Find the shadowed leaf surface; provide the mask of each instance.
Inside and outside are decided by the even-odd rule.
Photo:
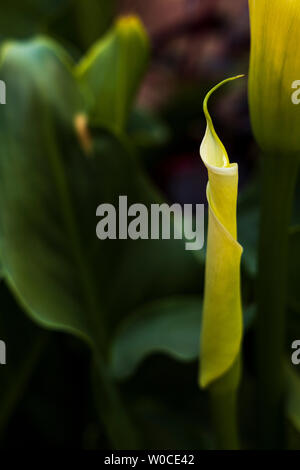
[[[74,118],[83,105],[68,57],[55,45],[43,38],[32,42],[7,44],[4,48],[1,76],[10,83],[7,99],[10,105],[0,109],[0,138],[1,148],[0,171],[0,247],[5,278],[25,308],[36,321],[44,326],[76,333],[105,351],[111,334],[121,318],[146,301],[175,293],[197,291],[202,270],[191,253],[185,251],[183,242],[168,240],[98,240],[95,231],[97,221],[96,208],[101,202],[110,203],[117,207],[119,195],[128,195],[128,204],[139,202],[147,204],[161,200],[141,170],[126,141],[122,142],[108,132],[99,130],[93,137],[93,153],[88,157],[81,148],[74,126]]]

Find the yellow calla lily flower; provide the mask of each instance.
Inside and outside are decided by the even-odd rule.
[[[240,77],[240,76],[222,81],[208,93],[204,101],[204,111],[207,122],[206,132],[200,148],[201,157],[208,171],[209,181],[207,187],[207,197],[209,205],[209,216],[204,299],[201,347],[201,359],[200,386],[205,387],[225,374],[233,365],[238,357],[241,345],[242,333],[242,313],[240,293],[240,264],[242,248],[237,241],[237,229],[236,214],[238,183],[238,167],[236,163],[231,164],[224,146],[217,135],[207,107],[208,101],[213,92],[225,83]]]
[[[257,141],[263,150],[287,153],[299,152],[300,148],[300,99],[300,56],[299,52],[300,36],[300,0],[249,0],[251,31],[251,52],[249,78],[249,101],[252,126]]]
[[[300,146],[300,58],[299,50],[300,38],[300,0],[249,0],[251,32],[251,52],[249,76],[249,103],[252,127],[256,139],[262,151],[262,157],[260,165],[261,177],[260,229],[258,254],[257,305],[256,337],[258,417],[258,428],[261,447],[267,449],[279,448],[284,440],[284,422],[282,405],[286,394],[282,361],[286,346],[289,239],[289,229],[299,166]]]

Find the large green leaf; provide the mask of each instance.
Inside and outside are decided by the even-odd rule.
[[[88,111],[93,124],[109,126],[117,130],[124,130],[132,104],[148,61],[149,51],[149,42],[145,31],[139,19],[135,17],[125,17],[120,19],[107,35],[92,47],[90,51],[77,66],[76,73],[89,101]]]
[[[22,304],[35,320],[46,327],[72,332],[84,337],[104,351],[112,333],[120,320],[144,302],[177,293],[191,293],[199,291],[202,271],[191,252],[186,252],[182,240],[97,240],[96,235],[96,208],[102,202],[114,204],[117,208],[119,195],[128,195],[128,204],[135,202],[151,203],[159,201],[156,193],[139,167],[138,162],[126,143],[122,143],[106,131],[99,130],[93,137],[93,153],[87,156],[81,147],[74,128],[74,118],[82,108],[82,103],[68,59],[62,51],[48,41],[43,39],[24,43],[12,43],[4,47],[0,76],[8,83],[7,105],[0,108],[0,249],[5,277]]]
[[[58,131],[54,126],[53,118],[60,120],[62,126],[69,126],[69,131],[64,135],[65,140],[70,132],[73,116],[79,108],[79,96],[70,72],[62,59],[62,53],[44,39],[32,42],[8,44],[3,47],[1,71],[2,77],[9,85],[7,92],[7,106],[1,108],[0,118],[1,124],[1,151],[0,172],[2,200],[1,205],[1,251],[5,275],[13,289],[36,319],[49,326],[57,326],[87,333],[86,319],[79,319],[78,306],[73,284],[76,278],[77,290],[83,268],[78,266],[77,237],[73,229],[74,217],[69,185],[73,164],[79,170],[84,161],[79,152],[73,152],[69,175],[66,175],[65,166],[69,156],[61,154],[56,143],[56,135]],[[70,263],[71,258],[76,261],[76,272]],[[50,87],[49,77],[56,86]]]

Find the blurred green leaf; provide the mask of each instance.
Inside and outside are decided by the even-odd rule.
[[[124,17],[119,20],[106,36],[93,46],[88,54],[79,64],[75,72],[89,101],[88,110],[92,125],[107,126],[116,130],[124,130],[131,108],[134,99],[147,65],[149,53],[149,41],[145,30],[139,19],[135,17]]]
[[[1,76],[9,85],[7,92],[7,106],[1,108],[0,116],[1,128],[0,135],[1,147],[0,178],[2,182],[1,223],[1,249],[4,271],[11,287],[36,320],[47,326],[60,327],[83,333],[87,332],[86,320],[81,317],[72,281],[82,295],[79,278],[84,275],[79,261],[77,233],[73,232],[74,215],[71,200],[70,175],[66,175],[65,165],[68,158],[67,154],[62,155],[56,145],[56,129],[53,122],[53,113],[61,125],[70,127],[80,100],[75,83],[59,49],[51,43],[43,39],[22,43],[9,43],[4,46],[2,55]],[[81,167],[81,156],[78,151],[73,153],[73,164],[77,166],[77,172]],[[75,273],[72,261],[77,265]]]
[[[200,338],[202,311],[202,298],[194,296],[184,296],[163,299],[148,304],[137,310],[125,319],[120,325],[112,342],[110,357],[110,365],[113,376],[118,379],[123,379],[133,374],[139,365],[145,358],[154,353],[163,353],[181,361],[192,361],[198,359],[200,348]],[[244,329],[249,328],[254,318],[255,312],[255,306],[249,306],[244,313]]]
[[[111,334],[121,319],[144,302],[176,293],[191,293],[200,291],[202,271],[191,252],[186,252],[182,240],[97,240],[95,231],[97,220],[95,216],[97,206],[103,202],[118,205],[119,195],[128,195],[128,205],[140,202],[147,204],[161,201],[155,190],[140,169],[126,142],[122,143],[108,132],[99,130],[93,137],[93,154],[87,156],[80,147],[74,126],[74,118],[81,109],[81,101],[68,60],[60,50],[49,41],[41,39],[30,42],[9,44],[4,47],[1,77],[9,84],[7,98],[9,105],[0,107],[0,248],[5,276],[10,286],[30,315],[43,326],[79,334],[105,351]]]
[[[202,302],[201,298],[186,298],[182,298],[166,299],[148,304],[132,314],[122,325],[117,334],[114,340],[111,355],[111,367],[113,374],[116,378],[124,378],[132,374],[142,360],[150,354],[154,352],[159,352],[167,354],[174,357],[179,360],[184,361],[195,359],[199,353],[199,341],[202,307]]]

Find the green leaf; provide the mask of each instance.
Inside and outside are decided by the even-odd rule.
[[[117,334],[114,341],[111,353],[111,368],[114,376],[118,378],[124,378],[132,374],[142,360],[150,354],[154,352],[158,352],[167,354],[181,361],[186,361],[195,359],[199,353],[199,334],[201,321],[202,307],[202,302],[201,298],[193,297],[181,298],[177,298],[167,299],[151,303],[134,312],[122,325]]]
[[[125,129],[130,110],[148,62],[149,50],[149,43],[147,35],[139,19],[135,17],[125,17],[120,19],[107,35],[94,45],[76,68],[76,74],[88,99],[88,112],[93,125],[107,126],[118,131]]]
[[[92,137],[93,151],[89,156],[85,154],[75,133],[74,120],[82,108],[80,96],[67,59],[62,51],[48,41],[41,39],[24,43],[12,43],[4,47],[1,76],[8,84],[7,105],[0,108],[0,249],[5,277],[15,294],[34,320],[45,327],[71,332],[85,338],[105,354],[111,335],[121,319],[145,302],[176,293],[193,293],[199,289],[202,271],[191,252],[186,252],[182,240],[98,240],[95,231],[97,222],[96,207],[103,202],[118,205],[119,195],[128,195],[128,205],[140,202],[147,204],[160,201],[156,192],[138,166],[138,162],[126,143],[118,140],[107,131],[100,130]]]
[[[179,361],[192,361],[198,359],[200,348],[200,335],[202,315],[202,298],[195,296],[178,296],[149,303],[138,309],[121,323],[113,340],[110,355],[110,366],[113,376],[118,379],[126,378],[133,374],[142,361],[153,353],[162,353],[170,356]],[[252,324],[255,314],[255,306],[244,309],[244,328],[248,329]]]
[[[45,39],[21,43],[10,43],[4,46],[2,53],[1,76],[9,85],[7,92],[7,104],[0,109],[1,135],[0,178],[2,182],[1,195],[1,248],[3,267],[7,279],[11,287],[35,319],[46,326],[87,333],[87,323],[79,311],[80,305],[74,290],[76,285],[82,297],[86,297],[88,293],[82,294],[81,279],[85,276],[82,264],[77,231],[74,227],[76,223],[71,200],[71,171],[80,171],[85,162],[78,151],[72,155],[73,161],[56,146],[56,134],[58,130],[54,128],[53,114],[61,125],[69,127],[68,133],[64,132],[64,139],[70,138],[72,119],[79,107],[79,97],[74,80],[61,52],[58,48]],[[65,174],[67,162],[70,166],[69,175]],[[56,86],[50,86],[51,80]]]

